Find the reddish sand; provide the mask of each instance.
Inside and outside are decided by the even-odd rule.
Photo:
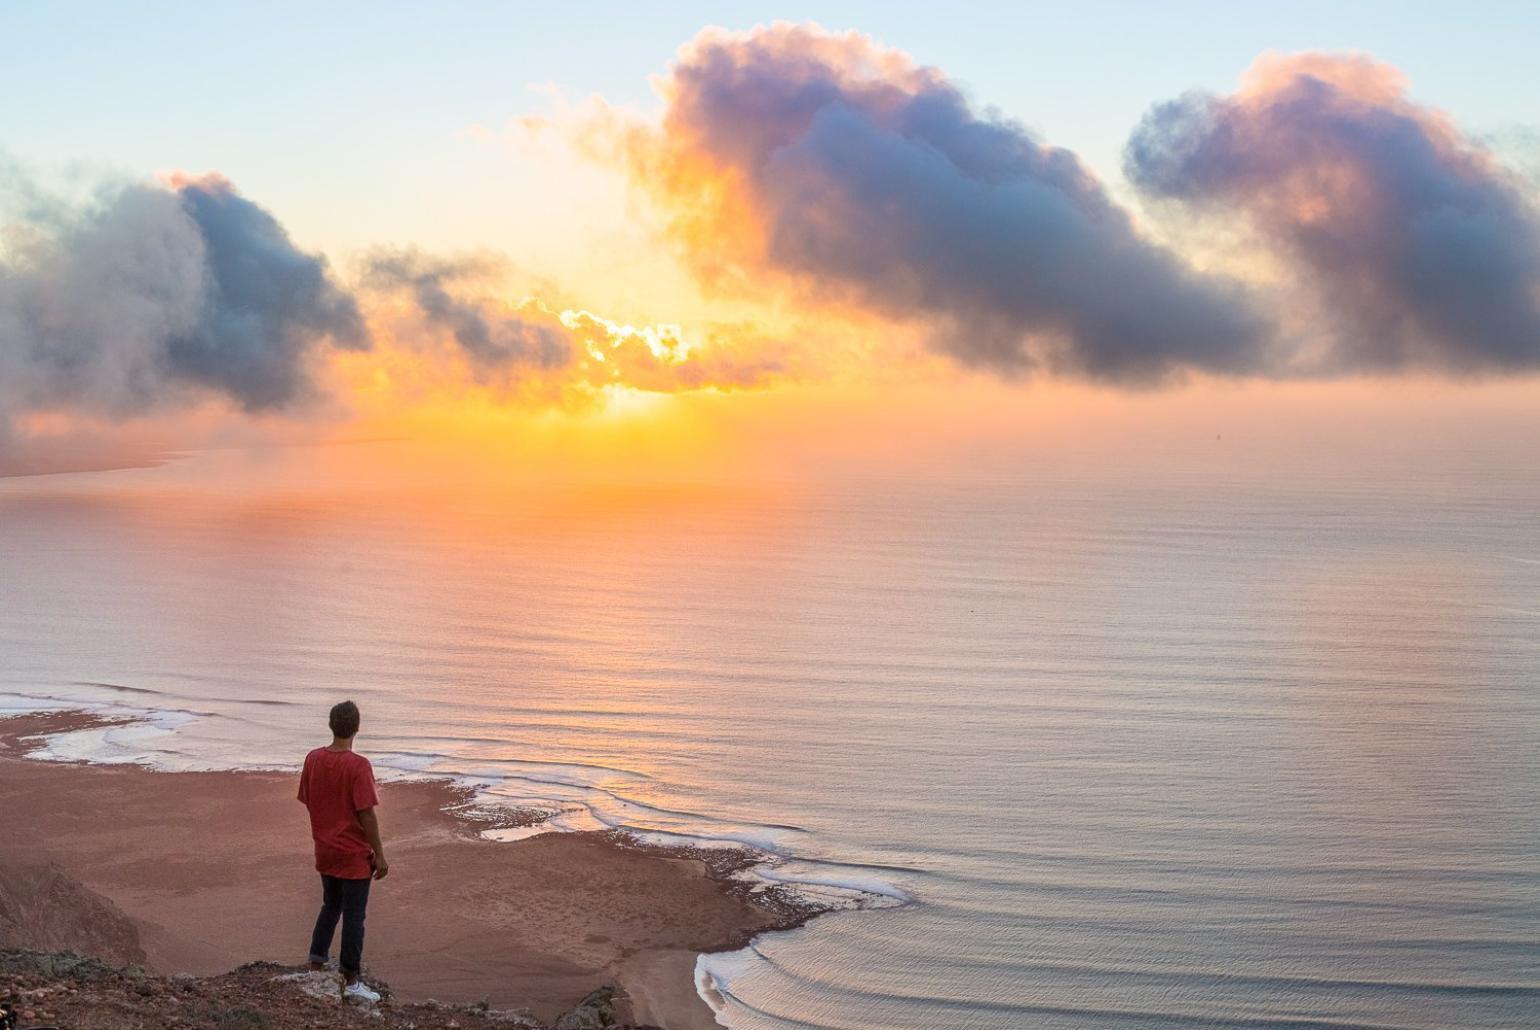
[[[695,953],[736,948],[760,931],[797,925],[811,913],[734,890],[706,861],[633,848],[603,835],[550,833],[514,843],[490,842],[475,835],[483,825],[444,811],[464,798],[445,782],[382,783],[380,817],[391,864],[390,876],[375,884],[369,909],[364,963],[406,999],[489,1000],[495,1007],[524,1008],[547,1022],[605,982],[620,985],[626,1017],[671,1028],[715,1027],[710,1010],[693,990]],[[0,862],[53,860],[136,922],[149,964],[160,972],[221,973],[249,961],[302,962],[319,899],[305,811],[295,800],[295,776],[263,773],[159,773],[138,767],[65,764],[24,759],[39,735],[92,725],[93,717],[71,712],[0,719],[0,804],[8,831],[0,840]]]

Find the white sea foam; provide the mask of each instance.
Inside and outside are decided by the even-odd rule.
[[[47,735],[42,746],[32,752],[32,757],[47,761],[148,765],[166,771],[184,771],[216,767],[181,754],[168,746],[177,730],[199,718],[197,713],[173,709],[153,709],[115,704],[69,703],[56,699],[29,699],[11,695],[2,710],[7,714],[78,710],[107,719],[128,720],[119,724],[91,727]]]
[[[782,861],[757,865],[746,872],[768,883],[795,887],[801,892],[834,903],[859,907],[888,907],[911,903],[914,899],[912,895],[889,881],[871,873],[862,873],[840,863],[822,863],[810,860],[790,858]]]
[[[724,1013],[728,1007],[727,999],[719,988],[717,979],[712,970],[712,963],[708,960],[718,957],[702,954],[697,956],[694,972],[694,980],[697,993],[713,1012],[714,1016]],[[719,1019],[715,1019],[719,1025],[728,1026]]]

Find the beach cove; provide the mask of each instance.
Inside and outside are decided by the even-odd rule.
[[[751,895],[729,875],[751,858],[628,845],[619,834],[547,833],[514,842],[490,841],[479,834],[497,823],[489,814],[466,808],[466,792],[442,780],[382,782],[381,813],[392,843],[392,875],[377,887],[368,925],[368,969],[387,979],[400,999],[490,1003],[493,1008],[523,1010],[551,1022],[597,988],[613,983],[622,1020],[684,1029],[717,1025],[695,986],[696,953],[741,948],[758,933],[800,925],[817,910],[769,891]],[[122,911],[133,927],[96,941],[76,940],[74,948],[122,960],[142,949],[144,966],[161,973],[212,976],[260,959],[291,966],[303,958],[305,935],[318,899],[303,808],[293,800],[294,776],[267,772],[159,772],[135,765],[108,766],[28,760],[45,736],[101,726],[103,717],[81,712],[57,712],[0,719],[0,798],[10,831],[0,846],[0,864],[50,861]]]

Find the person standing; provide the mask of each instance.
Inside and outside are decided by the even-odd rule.
[[[308,809],[315,852],[315,868],[321,874],[323,903],[314,926],[309,953],[310,969],[324,969],[337,923],[342,922],[339,967],[345,979],[344,998],[372,1003],[380,1000],[380,995],[361,980],[365,916],[372,880],[383,879],[389,871],[376,814],[378,799],[371,763],[352,749],[360,724],[360,709],[351,701],[343,701],[330,709],[329,725],[333,738],[329,745],[312,750],[306,757],[299,783],[298,798]]]

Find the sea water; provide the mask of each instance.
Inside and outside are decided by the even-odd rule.
[[[292,768],[323,735],[325,708],[346,695],[364,709],[363,747],[383,775],[453,775],[478,786],[488,800],[549,811],[555,829],[625,828],[662,840],[759,849],[762,881],[791,883],[843,910],[698,964],[699,985],[728,1027],[1523,1026],[1540,1022],[1540,470],[1523,463],[1333,469],[1169,462],[1157,469],[1057,467],[961,477],[948,470],[764,484],[357,491],[325,484],[244,490],[208,474],[218,455],[193,455],[163,468],[0,481],[0,689],[6,709],[84,704],[141,715],[139,724],[55,739],[51,756],[188,768]]]

